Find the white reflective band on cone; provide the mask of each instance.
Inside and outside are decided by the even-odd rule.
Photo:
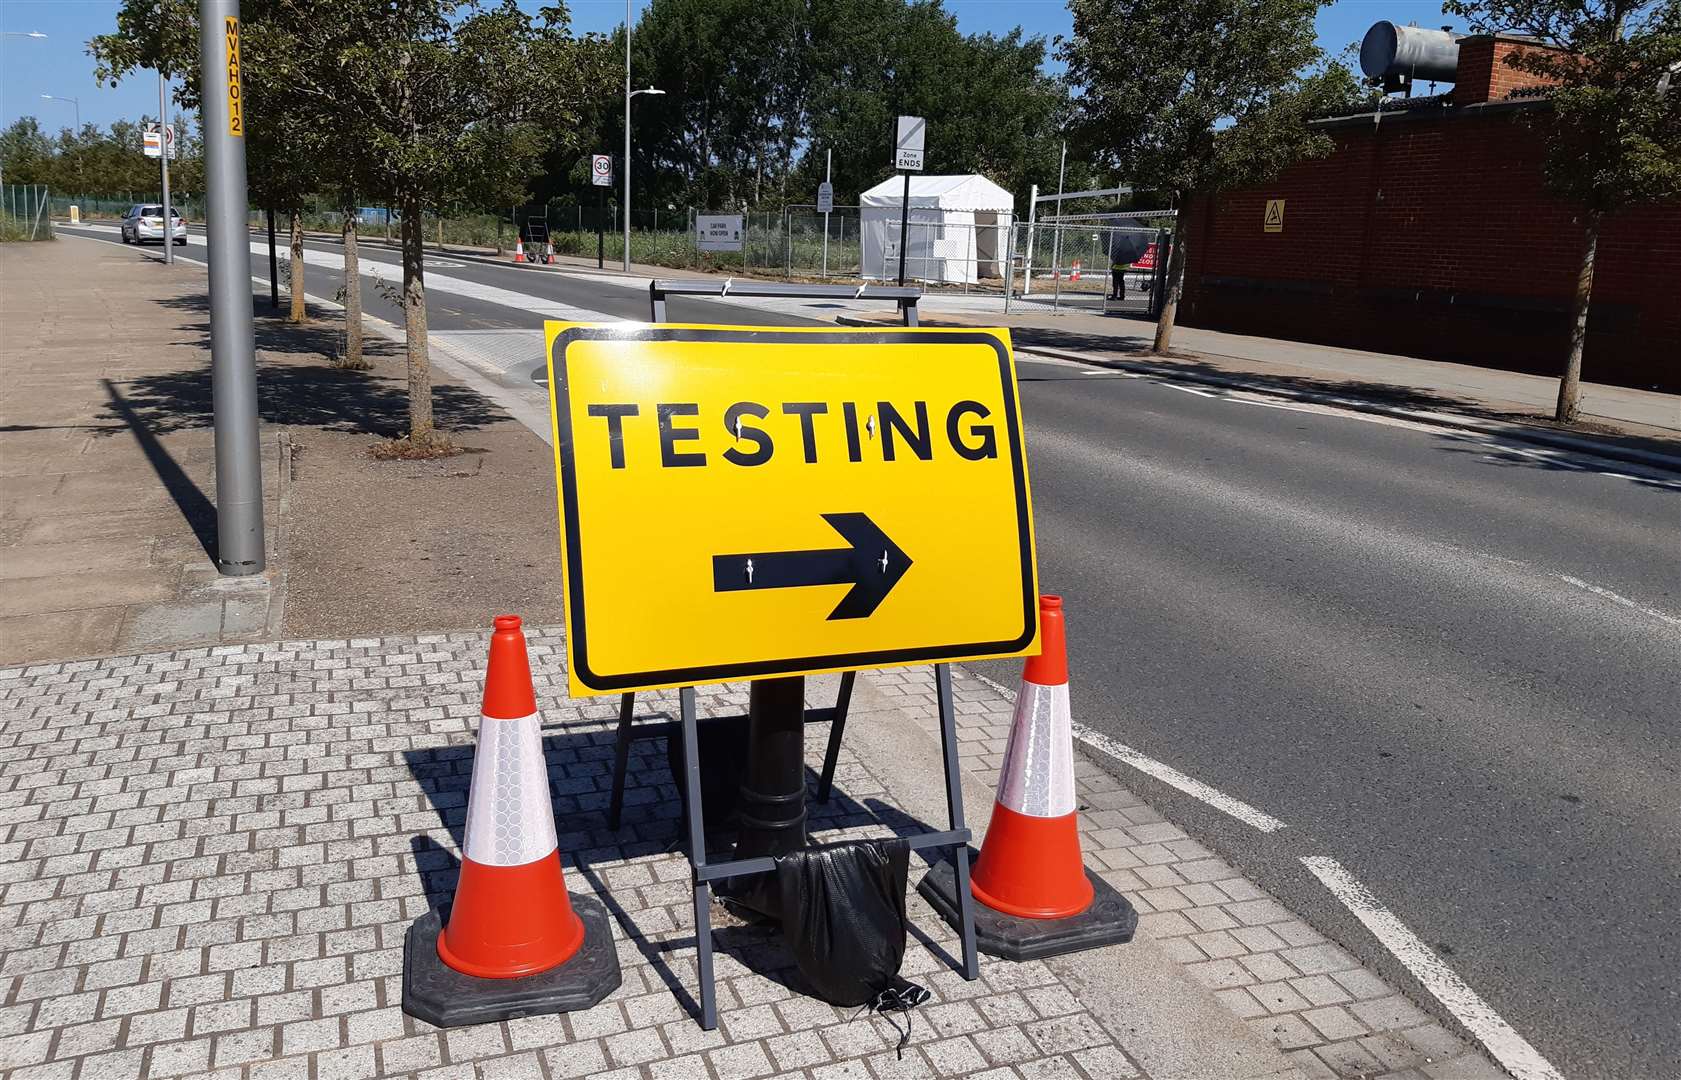
[[[1046,686],[1024,681],[1018,696],[996,797],[999,804],[1022,815],[1052,818],[1075,813],[1076,807],[1071,714],[1067,684]]]
[[[482,865],[515,866],[537,861],[557,849],[553,812],[537,714],[518,719],[481,718],[471,784],[463,850],[464,856]]]

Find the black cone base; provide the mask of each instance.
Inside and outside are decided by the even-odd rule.
[[[407,1014],[442,1028],[494,1022],[528,1016],[583,1010],[595,1005],[620,986],[621,974],[608,912],[597,898],[570,892],[571,905],[585,927],[584,945],[567,962],[546,972],[515,979],[484,979],[458,972],[444,964],[435,947],[444,922],[436,908],[419,918],[411,927],[405,939],[402,1008]]]
[[[973,905],[978,949],[990,955],[1017,962],[1048,957],[1131,941],[1139,919],[1136,911],[1120,892],[1087,868],[1085,872],[1095,891],[1094,903],[1084,912],[1064,919],[1050,920],[1022,918],[999,912],[976,900]],[[956,891],[956,870],[949,858],[936,863],[918,883],[917,890],[953,928],[959,925]],[[977,855],[971,848],[971,865]]]

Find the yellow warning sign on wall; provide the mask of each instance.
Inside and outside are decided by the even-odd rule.
[[[239,19],[235,17],[224,17],[226,91],[228,111],[228,135],[236,137],[244,137],[241,77],[240,40],[240,28]]]
[[[814,328],[546,323],[572,692],[593,694],[785,674],[1016,655],[1033,651],[1038,631],[1034,540],[1015,373],[1007,330]]]
[[[1265,233],[1282,233],[1284,229],[1284,221],[1285,199],[1268,199],[1266,205],[1263,227]]]

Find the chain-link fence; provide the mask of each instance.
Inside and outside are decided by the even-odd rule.
[[[7,241],[29,241],[54,239],[49,204],[51,196],[46,185],[16,184],[0,184],[0,237]]]

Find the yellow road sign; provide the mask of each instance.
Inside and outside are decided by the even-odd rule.
[[[1013,359],[1007,330],[785,328],[546,323],[572,692],[594,694],[776,675],[1024,654],[1037,640],[1037,590],[1031,510]]]
[[[1282,233],[1284,229],[1284,221],[1285,199],[1268,199],[1266,203],[1263,224],[1264,233]]]

